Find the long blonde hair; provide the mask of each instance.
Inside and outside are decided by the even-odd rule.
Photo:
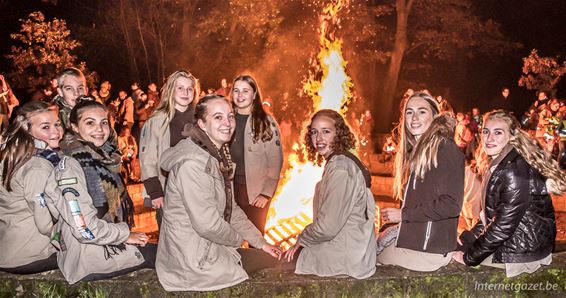
[[[414,98],[420,98],[425,100],[430,105],[435,121],[439,114],[439,108],[436,101],[428,93],[422,92],[416,92],[410,96],[405,97],[402,101],[400,107],[400,115],[399,122],[395,130],[398,135],[399,147],[395,155],[394,168],[394,197],[398,199],[403,199],[403,188],[409,177],[415,154],[416,151],[422,152],[422,150],[416,150],[419,142],[408,130],[405,119],[405,112],[408,102]],[[418,158],[415,165],[418,170],[419,178],[424,178],[424,175],[431,165],[436,163],[436,155],[439,143],[434,146],[430,146],[428,152],[424,154],[424,158]],[[432,137],[427,135],[431,130],[433,123],[421,137],[421,144],[423,139]]]
[[[163,112],[166,116],[164,123],[162,125],[164,126],[172,120],[175,113],[175,104],[174,99],[175,85],[178,78],[183,77],[189,79],[193,83],[194,89],[193,100],[191,104],[194,107],[199,95],[200,91],[198,80],[189,72],[185,70],[178,70],[169,75],[165,83],[161,89],[161,97],[160,104],[152,114],[151,117]]]
[[[533,168],[540,174],[546,178],[552,179],[556,184],[560,193],[566,191],[566,174],[561,170],[557,161],[553,159],[551,155],[541,147],[539,143],[527,133],[520,128],[520,124],[514,116],[503,110],[494,110],[484,115],[483,120],[484,125],[491,120],[500,120],[509,126],[510,134],[515,137],[508,142],[525,160]],[[483,149],[483,139],[480,137],[480,144],[476,153],[476,158],[480,171],[483,172],[489,163],[489,158]]]
[[[14,173],[32,157],[35,152],[35,140],[30,131],[31,127],[31,123],[30,118],[40,113],[51,111],[58,115],[58,108],[54,105],[45,102],[35,101],[23,105],[17,112],[16,116],[5,132],[2,134],[0,142],[0,159],[2,184],[7,191],[12,191],[11,182]]]

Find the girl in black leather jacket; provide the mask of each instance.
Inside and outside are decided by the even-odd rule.
[[[566,189],[566,180],[557,163],[526,133],[520,130],[518,121],[510,114],[502,110],[496,110],[484,115],[484,126],[481,133],[482,149],[477,159],[480,166],[484,168],[480,220],[473,229],[462,234],[459,241],[462,245],[462,251],[453,255],[454,259],[469,266],[486,265],[505,269],[509,278],[525,272],[532,273],[542,266],[550,264],[556,233],[554,210],[549,193],[551,191],[560,192]]]

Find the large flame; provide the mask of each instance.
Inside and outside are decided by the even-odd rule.
[[[334,36],[335,31],[339,26],[340,20],[337,13],[349,4],[347,0],[338,0],[326,5],[320,18],[320,51],[311,67],[310,76],[303,85],[303,91],[313,99],[314,112],[323,109],[333,109],[344,115],[347,109],[347,105],[352,98],[351,89],[353,85],[350,78],[346,73],[346,62],[343,58],[342,51],[342,40]],[[290,166],[281,182],[279,190],[273,200],[269,213],[269,217],[266,227],[266,239],[269,243],[280,245],[285,249],[294,244],[296,240],[296,236],[307,225],[312,222],[312,200],[316,183],[321,179],[323,169],[310,163],[301,162],[299,156],[294,153],[289,155],[288,160]],[[296,153],[299,147],[296,143],[293,148]],[[318,81],[316,77],[322,77]]]

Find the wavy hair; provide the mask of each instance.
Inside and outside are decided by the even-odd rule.
[[[51,111],[58,115],[58,110],[57,106],[44,102],[34,101],[24,105],[16,111],[16,115],[11,123],[1,137],[0,144],[0,159],[2,175],[2,184],[8,191],[12,191],[11,183],[14,173],[34,155],[36,149],[34,141],[35,139],[31,134],[31,123],[30,118],[38,114]]]
[[[419,154],[416,161],[412,161],[414,154],[417,150],[415,150],[419,142],[408,130],[406,123],[405,114],[408,102],[415,98],[419,98],[423,99],[428,103],[435,118],[440,114],[440,109],[436,100],[429,94],[425,92],[414,92],[412,95],[404,97],[400,105],[400,116],[398,126],[393,130],[398,134],[399,146],[395,156],[394,167],[394,197],[400,200],[403,198],[403,187],[406,184],[410,174],[411,164],[415,164],[417,170],[418,176],[422,179],[432,164],[436,164],[436,156],[439,143],[439,139],[435,137],[435,144],[426,144],[426,146],[421,146],[420,152],[427,148],[426,154]],[[426,137],[431,138],[431,136],[427,136],[433,125],[431,122],[431,125],[424,134],[420,138],[422,141]],[[425,148],[430,145],[432,146]]]
[[[200,92],[199,89],[200,89],[198,81],[189,71],[183,70],[178,70],[169,75],[161,89],[161,95],[160,104],[152,114],[151,117],[152,117],[160,113],[165,113],[166,117],[162,125],[164,126],[172,120],[175,113],[175,105],[174,98],[175,86],[177,79],[181,77],[186,78],[193,83],[193,100],[191,104],[193,107],[198,98]]]
[[[267,114],[263,108],[262,99],[261,93],[258,85],[256,80],[250,75],[240,75],[233,81],[231,93],[232,93],[236,82],[240,81],[244,81],[252,87],[254,94],[252,105],[251,116],[252,121],[253,141],[255,144],[259,141],[265,142],[270,141],[273,137],[274,133],[270,126],[270,122],[268,118]],[[234,105],[234,109],[237,110],[237,109]]]
[[[306,147],[308,160],[318,165],[322,164],[324,157],[320,155],[312,141],[312,124],[317,117],[321,117],[323,116],[333,120],[336,131],[331,147],[333,153],[339,153],[354,149],[356,144],[356,139],[354,135],[344,119],[338,112],[328,109],[322,109],[315,113],[312,117],[310,122],[306,128],[304,135],[304,143]]]
[[[541,147],[539,143],[526,132],[522,130],[519,122],[514,116],[503,110],[495,110],[483,115],[484,126],[489,120],[499,120],[505,123],[509,128],[511,136],[515,136],[508,142],[525,160],[533,168],[544,177],[551,179],[557,184],[559,193],[566,191],[566,174],[561,170],[557,161],[553,159],[551,155]],[[476,151],[476,158],[480,167],[481,172],[485,171],[489,163],[489,158],[483,149],[483,141],[480,137],[480,145]]]

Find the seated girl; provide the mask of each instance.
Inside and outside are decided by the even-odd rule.
[[[481,134],[482,149],[478,157],[478,164],[483,166],[483,196],[480,214],[480,220],[471,231],[464,232],[460,239],[464,250],[454,254],[454,259],[469,266],[484,265],[505,269],[508,278],[524,273],[532,273],[544,265],[549,265],[552,260],[552,252],[556,235],[555,213],[549,193],[553,189],[558,192],[566,191],[566,177],[554,160],[525,132],[520,129],[520,125],[514,116],[503,110],[496,110],[484,115],[484,124]],[[548,177],[550,182],[548,188],[545,182]]]
[[[57,154],[52,150],[58,148],[63,131],[58,115],[58,107],[42,102],[30,102],[19,109],[12,123],[7,129],[1,139],[0,162],[1,171],[0,176],[0,270],[12,273],[23,274],[30,274],[57,269],[56,248],[49,242],[53,228],[52,218],[46,205],[44,193],[47,179],[53,168],[53,164],[58,162]]]
[[[129,225],[133,224],[132,217],[133,205],[127,193],[124,181],[119,172],[121,155],[114,145],[114,133],[108,122],[108,112],[105,106],[95,101],[81,101],[72,110],[69,118],[72,132],[67,134],[61,144],[64,156],[49,178],[46,191],[49,198],[48,203],[51,212],[58,220],[57,237],[60,250],[58,254],[59,267],[68,282],[72,284],[81,281],[88,281],[109,278],[131,272],[141,268],[153,268],[157,245],[146,245],[148,238],[144,233],[130,232]]]
[[[355,138],[341,115],[334,111],[325,109],[317,112],[312,118],[311,123],[307,128],[305,139],[309,160],[320,165],[326,159],[324,171],[321,181],[317,183],[313,200],[314,218],[312,223],[306,226],[299,236],[296,244],[286,252],[284,258],[289,262],[296,260],[295,274],[312,274],[323,276],[347,275],[359,279],[370,277],[375,271],[376,243],[374,231],[375,203],[370,189],[371,177],[367,169],[351,151],[355,146]]]
[[[399,149],[396,154],[395,165],[394,190],[396,197],[403,201],[402,208],[383,208],[380,215],[386,224],[396,224],[378,236],[378,250],[377,263],[385,265],[395,265],[417,271],[434,271],[450,263],[452,253],[457,247],[457,229],[459,216],[463,202],[464,188],[464,156],[454,142],[454,133],[455,119],[441,113],[436,101],[428,93],[418,92],[403,100],[399,125]],[[396,237],[385,236],[396,234]]]
[[[162,286],[168,291],[203,291],[223,289],[248,279],[248,274],[266,267],[274,267],[281,253],[280,249],[266,243],[259,231],[235,202],[232,191],[233,164],[230,157],[228,144],[233,134],[235,126],[235,116],[230,104],[223,96],[209,95],[200,99],[195,108],[195,125],[190,127],[187,132],[188,137],[163,153],[160,163],[163,170],[169,172],[166,189],[156,266],[157,275]],[[253,247],[262,249],[239,249],[245,239]]]

